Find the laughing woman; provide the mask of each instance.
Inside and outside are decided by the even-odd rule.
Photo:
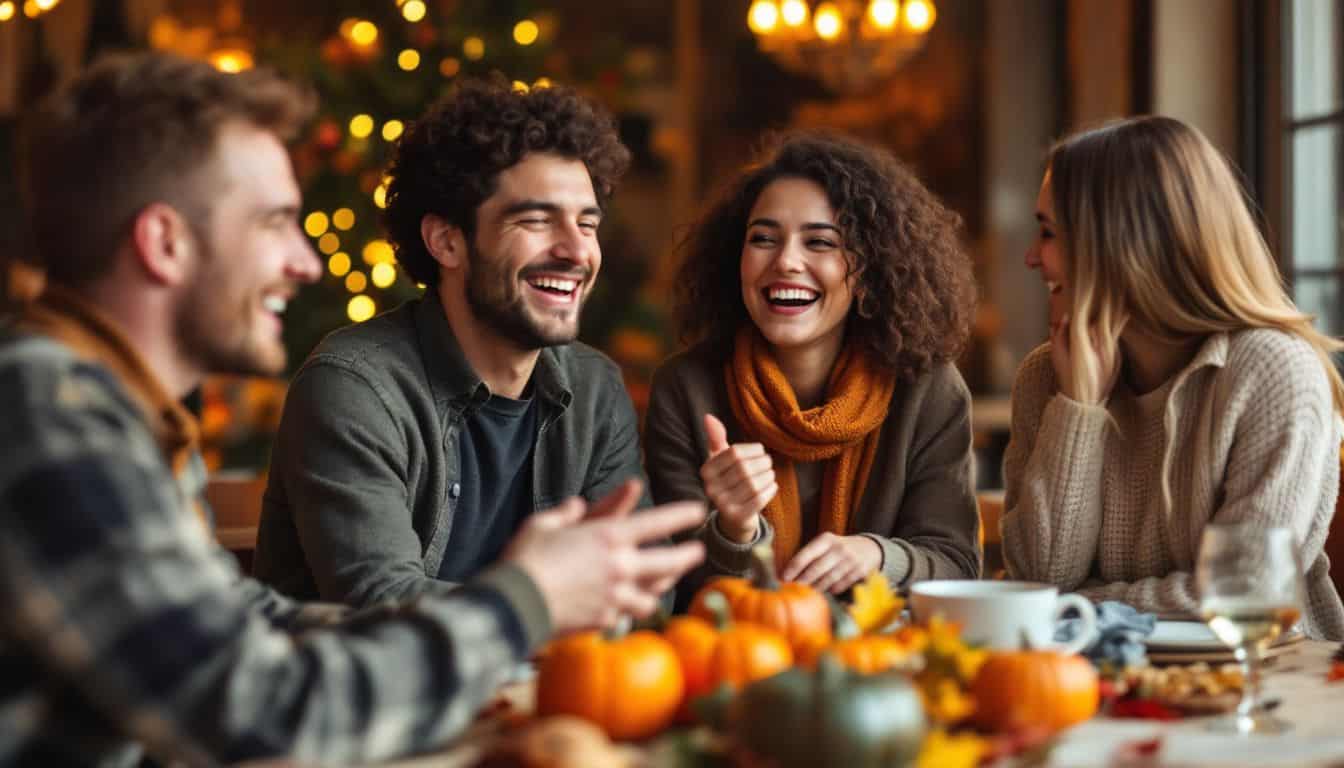
[[[679,277],[679,327],[700,344],[668,361],[654,376],[646,433],[646,463],[655,500],[707,499],[712,515],[697,534],[708,547],[707,565],[681,585],[682,601],[706,576],[747,574],[753,544],[771,541],[781,576],[837,593],[878,569],[898,588],[915,580],[978,576],[980,561],[972,466],[969,392],[953,364],[967,338],[974,293],[968,263],[958,243],[959,221],[890,154],[843,138],[802,133],[785,139],[737,178],[686,238]]]
[[[1322,551],[1337,498],[1344,384],[1328,356],[1344,345],[1318,332],[1289,299],[1229,165],[1198,131],[1167,117],[1129,119],[1067,139],[1052,151],[1037,205],[1038,239],[1027,255],[1027,265],[1040,271],[1050,290],[1051,336],[1022,363],[1013,393],[1011,439],[1005,457],[1004,553],[1012,577],[1049,582],[1097,599],[1115,599],[1158,613],[1193,613],[1197,606],[1192,574],[1203,529],[1207,523],[1246,522],[1289,527],[1297,536],[1307,584],[1304,629],[1309,636],[1338,639],[1344,636],[1344,612]]]

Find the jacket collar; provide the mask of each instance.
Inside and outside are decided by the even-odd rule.
[[[18,322],[19,327],[51,337],[68,347],[81,359],[101,365],[112,372],[137,406],[174,472],[180,474],[187,469],[199,446],[199,430],[196,420],[164,386],[114,322],[76,294],[55,285],[48,285],[38,300],[25,304]]]
[[[1190,362],[1179,372],[1173,385],[1173,392],[1182,387],[1185,381],[1198,370],[1208,367],[1220,368],[1225,367],[1229,351],[1230,339],[1228,334],[1224,332],[1210,334],[1202,344]]]
[[[437,291],[429,286],[414,310],[414,321],[428,376],[436,401],[445,402],[458,412],[478,406],[490,397],[489,389],[470,365],[452,329]],[[572,382],[568,371],[560,359],[560,347],[542,349],[533,373],[534,392],[537,396],[563,410],[572,401]]]

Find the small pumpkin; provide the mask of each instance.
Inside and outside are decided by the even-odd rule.
[[[747,684],[784,670],[794,663],[792,648],[782,634],[770,628],[745,622],[733,622],[729,616],[727,600],[718,592],[706,595],[705,605],[716,615],[715,625],[695,616],[680,616],[670,620],[663,634],[675,650],[682,666],[685,692],[678,719],[689,720],[691,701],[726,685],[735,690]]]
[[[784,768],[812,768],[816,766],[846,766],[850,768],[897,768],[914,764],[924,739],[926,722],[917,692],[903,674],[892,672],[864,675],[845,668],[832,654],[824,654],[813,672],[796,667],[745,687],[730,705],[727,716],[728,732],[745,759]]]
[[[1043,727],[1051,731],[1058,731],[1089,719],[1097,712],[1099,704],[1099,679],[1093,665],[1083,657],[1063,654],[1049,650],[1023,650],[991,654],[979,670],[971,686],[971,692],[975,702],[973,721],[979,727],[998,732],[1016,731],[1028,727]]]
[[[542,658],[537,684],[537,713],[542,716],[571,715],[581,717],[601,727],[612,739],[637,740],[653,736],[671,723],[683,696],[684,682],[680,663],[673,645],[656,633],[644,630],[613,639],[596,632],[581,633],[562,638],[549,645]]]
[[[909,665],[915,660],[916,645],[903,636],[882,634],[864,635],[852,615],[832,597],[827,596],[832,615],[834,640],[829,642],[823,638],[815,638],[805,644],[799,655],[799,663],[808,668],[814,668],[822,654],[828,652],[834,654],[845,667],[861,673],[870,674]]]
[[[784,634],[796,652],[832,636],[830,608],[825,596],[810,586],[795,582],[780,582],[775,573],[773,554],[768,543],[753,547],[751,579],[727,577],[715,580],[701,590],[692,601],[689,613],[709,621],[714,621],[713,612],[703,604],[709,592],[720,592],[728,602],[732,618],[736,621],[753,623],[770,627]]]

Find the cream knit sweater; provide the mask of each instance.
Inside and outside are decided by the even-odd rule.
[[[1047,343],[1033,351],[1020,367],[1013,393],[1011,438],[1004,460],[1006,492],[1002,529],[1004,554],[1011,578],[1047,582],[1096,600],[1117,600],[1159,614],[1193,614],[1198,606],[1192,575],[1205,523],[1253,520],[1290,527],[1297,536],[1306,573],[1305,632],[1312,638],[1344,639],[1344,607],[1329,578],[1329,562],[1322,550],[1335,508],[1344,424],[1334,411],[1328,382],[1310,346],[1297,337],[1269,329],[1210,335],[1190,364],[1159,390],[1137,398],[1120,387],[1104,407],[1082,405],[1059,394]]]

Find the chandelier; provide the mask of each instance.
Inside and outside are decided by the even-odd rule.
[[[892,75],[906,60],[920,49],[937,15],[932,0],[833,0],[812,5],[804,0],[755,0],[749,8],[747,22],[761,49],[788,70],[817,79],[833,91],[852,95],[867,91]]]

